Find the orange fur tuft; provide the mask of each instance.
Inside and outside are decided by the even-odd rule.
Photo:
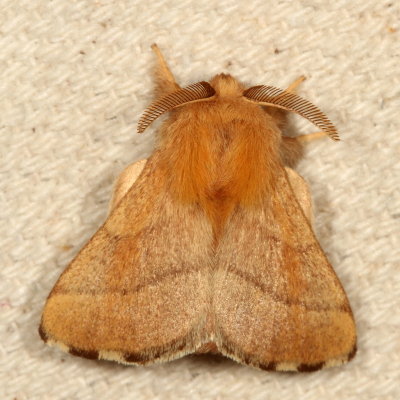
[[[236,205],[257,206],[274,184],[274,172],[280,162],[279,155],[280,133],[271,117],[262,110],[258,105],[254,105],[240,98],[243,88],[231,75],[220,74],[210,82],[216,92],[214,99],[204,102],[188,104],[175,112],[175,117],[163,130],[162,144],[164,162],[170,173],[170,190],[174,197],[184,202],[198,202],[211,220],[216,238],[222,232],[224,224]]]

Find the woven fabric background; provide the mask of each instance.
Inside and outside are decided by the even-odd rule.
[[[325,0],[147,1],[0,0],[0,104],[1,198],[0,245],[0,398],[8,400],[61,399],[289,399],[400,399],[400,192],[400,121],[399,116],[400,3],[389,0]],[[228,71],[248,85],[267,84],[283,88],[303,73],[307,78],[298,93],[318,105],[336,123],[343,141],[335,143],[326,139],[311,144],[298,169],[310,184],[315,205],[315,230],[347,292],[353,308],[358,329],[358,355],[349,365],[311,374],[266,373],[230,361],[191,357],[152,367],[127,367],[112,363],[80,359],[44,345],[36,332],[45,298],[63,269],[104,220],[114,180],[126,165],[149,155],[153,146],[154,126],[141,136],[135,134],[138,117],[151,100],[154,57],[150,49],[151,42],[157,42],[182,86]],[[304,134],[315,129],[302,119],[293,116],[290,131]]]

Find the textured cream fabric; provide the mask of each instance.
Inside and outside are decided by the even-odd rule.
[[[400,123],[399,119],[400,3],[392,0],[317,1],[215,0],[150,1],[0,0],[0,115],[1,187],[0,258],[0,399],[66,399],[303,399],[400,399],[400,227]],[[37,326],[46,296],[65,266],[105,219],[113,181],[126,165],[149,154],[153,146],[154,126],[141,136],[135,134],[138,118],[151,99],[151,71],[154,59],[149,45],[156,40],[181,84],[207,79],[217,72],[227,71],[249,84],[269,84],[283,88],[302,73],[308,76],[299,93],[319,106],[336,123],[343,141],[336,143],[325,139],[311,145],[298,169],[310,184],[315,205],[316,232],[345,287],[354,311],[359,333],[359,351],[354,361],[344,367],[308,374],[266,373],[225,360],[187,358],[167,364],[144,368],[126,367],[111,363],[84,360],[45,346],[38,337]],[[292,132],[313,132],[313,126],[294,116],[290,126]]]

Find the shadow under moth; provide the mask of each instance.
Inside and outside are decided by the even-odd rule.
[[[142,132],[161,114],[169,112],[169,117],[160,128],[155,149],[150,157],[128,167],[117,182],[108,218],[61,275],[48,297],[43,313],[39,332],[44,341],[74,355],[95,359],[113,360],[125,364],[142,365],[173,360],[192,353],[218,353],[244,364],[266,370],[289,371],[312,371],[345,363],[356,354],[355,324],[348,300],[340,282],[316,239],[311,226],[311,203],[307,185],[292,167],[300,157],[303,143],[325,134],[338,141],[337,131],[329,120],[317,107],[294,93],[301,78],[284,90],[268,86],[245,87],[229,74],[218,74],[209,82],[200,82],[182,89],[176,82],[157,46],[152,46],[159,60],[156,72],[156,99],[147,109],[139,121],[138,131]],[[290,138],[282,134],[288,111],[299,114],[318,126],[321,132]]]

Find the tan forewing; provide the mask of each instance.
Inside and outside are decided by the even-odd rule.
[[[215,311],[215,329],[217,345],[222,353],[240,362],[266,369],[309,371],[345,362],[354,355],[356,338],[354,321],[349,304],[340,282],[320,247],[294,195],[283,167],[277,174],[276,186],[260,207],[237,208],[226,225],[224,236],[217,251],[213,306]]]
[[[209,275],[212,234],[210,225],[197,205],[180,205],[173,201],[166,188],[166,172],[160,167],[156,153],[148,161],[138,180],[120,202],[105,223],[77,256],[58,280],[47,301],[42,317],[41,334],[44,339],[75,354],[90,358],[105,358],[127,363],[148,363],[176,358],[196,349],[202,341],[207,311],[209,307]]]

